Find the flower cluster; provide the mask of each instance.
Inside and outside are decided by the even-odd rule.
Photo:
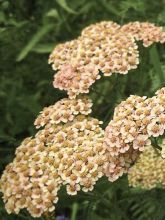
[[[102,123],[96,119],[88,117],[81,115],[78,116],[76,116],[74,120],[65,124],[56,126],[49,124],[46,125],[45,128],[37,133],[36,137],[38,141],[47,144],[47,148],[50,152],[50,156],[55,160],[55,167],[60,177],[62,184],[67,185],[67,190],[68,194],[75,195],[82,188],[83,191],[87,191],[92,190],[95,183],[103,174],[103,166],[106,160],[106,156],[105,153],[106,149],[103,145],[103,140],[104,132],[99,125]]]
[[[57,193],[60,187],[60,179],[54,167],[53,161],[50,161],[50,158],[48,158],[48,152],[43,143],[36,140],[38,139],[26,138],[22,143],[16,150],[16,156],[13,162],[8,165],[1,178],[0,185],[0,190],[3,194],[3,199],[5,203],[6,210],[10,213],[14,213],[19,214],[20,210],[26,208],[33,217],[38,217],[42,214],[47,211],[51,212],[55,209],[53,203],[56,203],[58,200]]]
[[[160,89],[162,90],[157,91],[157,95],[151,98],[135,96],[130,96],[127,100],[122,102],[115,108],[113,120],[111,120],[105,131],[105,138],[104,143],[107,148],[109,157],[109,162],[107,165],[105,172],[111,182],[115,180],[124,173],[127,172],[129,166],[137,157],[139,153],[143,151],[146,146],[151,144],[150,137],[157,137],[163,135],[165,128],[165,104],[164,100],[165,96],[165,88]]]
[[[92,84],[97,80],[100,79],[99,71],[98,70],[96,66],[92,65],[86,65],[86,66],[78,64],[64,64],[59,71],[55,74],[53,84],[55,88],[59,88],[61,90],[67,90],[69,97],[73,99],[74,98],[78,95],[84,93],[89,93],[89,89]]]
[[[139,61],[138,58],[138,53],[137,46],[135,40],[131,34],[126,34],[122,31],[120,31],[120,26],[113,22],[104,21],[88,27],[83,30],[81,36],[75,40],[59,45],[55,48],[50,56],[49,61],[52,65],[53,69],[58,71],[54,79],[54,87],[58,88],[62,90],[67,90],[70,97],[73,98],[80,93],[85,93],[89,92],[89,88],[96,80],[100,78],[99,70],[109,77],[113,73],[118,73],[125,74],[131,69],[135,69],[137,66]]]
[[[21,209],[26,208],[33,217],[39,217],[53,211],[58,200],[58,192],[64,184],[69,195],[75,195],[81,190],[85,192],[93,190],[95,184],[99,178],[106,174],[110,181],[114,181],[128,171],[130,167],[137,159],[142,151],[145,151],[140,157],[137,164],[130,170],[129,175],[130,184],[134,186],[140,181],[142,184],[151,188],[158,182],[164,186],[162,170],[160,173],[160,164],[164,170],[165,164],[162,159],[157,163],[154,149],[150,149],[150,137],[157,137],[164,134],[165,126],[165,88],[158,90],[155,96],[151,98],[136,96],[131,96],[115,108],[114,116],[105,130],[105,133],[101,126],[102,122],[87,115],[91,113],[92,102],[88,97],[75,98],[82,93],[88,93],[90,88],[96,80],[100,79],[101,71],[105,76],[109,76],[114,73],[126,74],[129,70],[137,68],[139,61],[138,47],[135,40],[143,40],[144,46],[148,46],[154,42],[165,42],[165,36],[161,28],[147,22],[143,23],[135,22],[122,26],[110,21],[104,21],[85,28],[77,39],[59,45],[55,48],[50,56],[49,61],[52,65],[53,69],[57,72],[54,77],[53,86],[62,90],[66,90],[69,96],[42,110],[34,123],[37,129],[40,128],[34,137],[26,138],[16,150],[16,155],[12,163],[7,166],[0,180],[0,190],[3,194],[3,198],[8,213],[19,213]],[[152,180],[149,163],[153,163],[158,176],[158,181]],[[146,176],[150,179],[150,186],[140,169],[141,165],[145,165]],[[163,140],[162,147],[162,157],[165,157],[165,143]],[[150,156],[147,162],[147,153]]]
[[[137,45],[136,45],[133,37],[120,31],[120,26],[114,22],[102,21],[104,22],[97,23],[86,28],[82,31],[81,36],[82,40],[81,45],[81,54],[84,55],[79,58],[79,62],[80,62],[84,65],[88,64],[89,62],[96,66],[100,71],[104,73],[105,76],[109,76],[113,73],[117,73],[126,74],[128,70],[136,68],[138,63],[138,56]]]
[[[109,76],[113,73],[127,74],[130,69],[136,69],[139,62],[139,56],[138,47],[135,40],[143,40],[144,46],[148,46],[155,42],[165,43],[165,34],[162,30],[162,27],[156,27],[154,24],[146,22],[132,22],[125,25],[121,26],[111,21],[104,21],[99,23],[93,24],[83,29],[80,36],[76,39],[56,46],[50,56],[49,61],[52,65],[53,69],[58,72],[55,75],[53,84],[55,88],[59,88],[61,90],[66,90],[70,98],[74,98],[81,93],[88,93],[90,87],[94,82],[100,78],[100,70],[105,76]]]
[[[92,102],[89,98],[85,97],[81,98],[83,99],[70,99],[66,98],[62,99],[54,104],[48,107],[46,107],[42,110],[37,118],[34,123],[34,126],[35,124],[36,128],[39,128],[46,125],[47,124],[57,124],[62,123],[60,122],[66,123],[73,120],[76,116],[80,114],[85,115],[89,115],[91,112]]]
[[[151,189],[157,187],[165,188],[165,174],[164,176],[165,170],[165,161],[161,156],[159,152],[151,146],[147,146],[144,151],[139,157],[137,161],[130,169],[128,173],[129,186],[138,187],[146,189]]]
[[[6,208],[9,213],[18,213],[21,209],[26,208],[33,217],[39,217],[46,212],[52,212],[55,208],[54,204],[59,200],[57,195],[58,191],[62,185],[66,185],[67,191],[68,194],[73,195],[77,194],[81,189],[86,192],[92,190],[97,180],[103,176],[103,167],[107,159],[105,153],[106,149],[103,145],[103,140],[104,132],[100,126],[101,122],[96,119],[82,115],[79,115],[74,118],[72,122],[68,122],[65,124],[60,124],[56,125],[50,123],[46,124],[45,128],[39,131],[34,138],[28,138],[24,140],[20,147],[17,148],[16,152],[16,156],[13,162],[7,166],[2,176],[0,183],[0,191],[4,194],[3,198],[5,203]]]
[[[121,29],[122,30],[127,33],[129,33],[133,36],[134,36],[137,41],[143,41],[143,45],[146,47],[150,46],[151,45],[155,42],[165,43],[165,32],[163,32],[163,28],[162,27],[158,27],[153,24],[154,23],[145,22],[141,22],[135,21],[137,22],[131,22],[123,26]]]

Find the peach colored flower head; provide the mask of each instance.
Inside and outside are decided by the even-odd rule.
[[[135,21],[137,22],[131,22],[127,24],[122,27],[121,28],[122,31],[132,34],[132,36],[134,36],[137,41],[143,41],[143,45],[146,47],[147,47],[154,43],[154,42],[158,43],[156,42],[164,43],[165,41],[165,32],[163,32],[163,28],[161,27],[155,26],[155,24],[147,22],[141,22]]]
[[[16,156],[13,161],[6,168],[0,180],[0,190],[3,194],[3,198],[7,212],[19,214],[20,210],[26,208],[33,217],[39,217],[46,212],[52,212],[55,208],[58,198],[57,194],[62,185],[66,185],[67,193],[70,195],[76,195],[78,191],[82,190],[85,192],[93,190],[94,186],[98,179],[103,176],[103,168],[107,159],[106,154],[106,149],[103,145],[104,132],[100,126],[101,122],[96,119],[81,115],[74,117],[74,121],[56,125],[50,123],[46,124],[45,128],[39,131],[34,138],[26,138],[16,151]]]
[[[84,93],[88,93],[89,91],[89,89],[95,81],[99,79],[100,77],[99,71],[97,69],[94,65],[90,66],[91,65],[83,66],[82,66],[78,64],[71,65],[65,64],[65,65],[61,67],[60,71],[57,72],[54,77],[54,81],[53,83],[54,87],[59,89],[62,90],[66,90],[70,98],[76,98],[77,95]]]
[[[105,172],[109,179],[110,180],[116,179],[121,176],[124,172],[125,160],[125,155],[129,154],[129,158],[133,158],[141,152],[144,151],[145,147],[151,144],[150,137],[158,137],[164,134],[165,128],[165,106],[163,101],[164,93],[164,87],[156,92],[156,95],[151,98],[135,96],[131,96],[124,101],[123,101],[115,108],[114,113],[113,119],[109,123],[105,130],[105,134],[104,143],[107,149],[109,157],[110,158],[107,167],[111,167],[111,164],[117,162],[116,168],[122,167],[122,169],[118,169],[118,173],[115,168],[114,171],[108,168]],[[122,166],[118,164],[120,162],[119,158],[122,158]],[[133,160],[130,160],[130,166]]]
[[[34,123],[37,129],[48,124],[52,124],[66,123],[73,120],[78,114],[86,115],[90,114],[92,111],[91,106],[92,108],[93,103],[92,102],[89,98],[85,97],[81,97],[83,98],[76,99],[72,99],[66,98],[62,99],[54,104],[48,107],[46,107],[41,111],[39,115],[36,119]]]
[[[70,87],[73,79],[74,78],[76,77],[76,73],[73,67],[69,64],[66,64],[62,66],[60,70],[60,73],[56,75],[56,81],[54,81],[54,87],[61,89],[59,88],[65,88],[63,89]]]
[[[49,62],[55,71],[59,71],[55,76],[54,87],[63,90],[67,90],[69,96],[74,98],[81,93],[89,93],[89,88],[99,77],[98,76],[100,70],[105,76],[109,76],[114,73],[127,74],[129,70],[136,69],[139,63],[139,54],[138,47],[135,40],[142,40],[145,47],[149,46],[155,42],[165,43],[165,32],[163,32],[162,27],[158,27],[151,23],[145,22],[131,22],[123,26],[121,26],[111,21],[104,21],[99,23],[93,24],[83,29],[80,36],[76,39],[56,46],[49,58]],[[92,72],[88,70],[92,68]],[[81,85],[80,80],[83,85]]]

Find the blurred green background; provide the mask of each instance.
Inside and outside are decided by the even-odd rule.
[[[52,104],[61,98],[66,97],[66,93],[53,88],[52,81],[54,72],[48,64],[48,58],[49,54],[55,45],[61,42],[64,42],[78,36],[81,30],[89,24],[104,20],[112,20],[121,24],[131,21],[149,21],[161,26],[165,26],[165,1],[143,0],[51,0],[0,0],[0,173],[13,158],[15,149],[25,137],[33,135],[35,131],[33,124],[34,119],[44,106]],[[129,188],[126,177],[124,177],[113,184],[104,179],[98,182],[96,189],[92,193],[84,194],[71,198],[66,196],[65,190],[62,190],[59,204],[57,206],[57,215],[63,215],[67,216],[72,220],[160,220],[165,220],[165,191],[160,189],[149,191],[134,190]],[[126,76],[121,76],[115,75],[109,78],[103,79],[96,84],[94,90],[90,95],[94,102],[94,116],[104,121],[104,126],[108,123],[113,113],[114,106],[130,94],[149,95],[153,95],[156,90],[164,85],[165,67],[165,48],[162,44],[145,49],[139,44],[141,61],[137,70],[130,71]],[[7,215],[2,200],[0,200],[0,220],[13,220],[32,219],[26,212],[22,212],[19,216],[13,215]],[[99,95],[96,91],[102,91]]]

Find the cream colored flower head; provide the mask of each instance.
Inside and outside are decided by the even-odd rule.
[[[82,190],[85,192],[93,190],[95,184],[103,175],[104,164],[106,163],[107,159],[105,146],[103,146],[103,142],[104,132],[100,126],[101,122],[96,119],[82,115],[78,115],[70,122],[69,120],[66,124],[47,123],[44,129],[40,130],[35,136],[34,138],[26,138],[16,151],[16,156],[12,163],[7,166],[0,180],[0,190],[3,194],[3,198],[7,212],[19,214],[20,210],[26,208],[33,217],[39,217],[46,212],[52,212],[55,208],[58,198],[57,194],[62,185],[66,185],[67,193],[70,195],[76,195],[78,191]]]
[[[109,162],[107,166],[106,172],[105,172],[109,179],[112,180],[116,179],[122,175],[128,166],[125,165],[126,161],[125,159],[125,155],[129,155],[130,160],[130,166],[135,159],[136,159],[140,152],[144,151],[145,147],[151,144],[150,138],[152,137],[156,138],[163,135],[165,130],[165,115],[164,94],[164,87],[156,92],[156,95],[151,98],[135,96],[130,96],[126,101],[122,101],[115,109],[113,118],[108,125],[105,130],[105,134],[104,143],[107,149],[109,157]],[[120,164],[122,160],[122,167]],[[110,167],[113,166],[113,169]],[[121,158],[121,160],[118,159]]]
[[[80,36],[76,39],[56,46],[50,55],[49,62],[57,73],[55,75],[53,84],[55,88],[59,88],[61,90],[66,90],[70,98],[75,98],[79,94],[84,93],[88,93],[89,89],[96,80],[100,78],[99,70],[106,76],[110,76],[114,73],[127,74],[129,70],[136,69],[139,63],[139,54],[138,47],[135,41],[142,40],[145,47],[147,47],[156,42],[165,43],[165,32],[163,32],[162,27],[158,27],[151,23],[145,22],[131,22],[125,25],[121,26],[114,22],[110,21],[104,21],[99,23],[93,24],[83,29]]]
[[[89,89],[96,80],[100,78],[100,70],[105,76],[109,76],[113,73],[125,74],[131,69],[136,69],[139,62],[137,46],[134,37],[130,34],[126,34],[122,31],[120,31],[120,25],[110,21],[105,21],[103,22],[97,23],[86,28],[82,31],[81,36],[74,40],[63,44],[58,45],[53,51],[50,56],[49,61],[52,65],[53,69],[58,72],[54,75],[54,80],[53,84],[55,88],[59,88],[61,90],[66,90],[70,98],[75,98],[79,94],[84,93],[88,93]]]
[[[128,175],[129,185],[133,187],[138,187],[146,189],[150,189],[158,187],[164,188],[165,186],[165,174],[164,176],[165,170],[165,159],[162,158],[160,153],[159,150],[153,149],[155,148],[151,146],[147,146],[144,151],[139,157],[135,164],[129,169]]]
[[[20,210],[26,208],[33,217],[39,217],[45,212],[52,212],[55,208],[54,204],[57,203],[58,199],[57,193],[60,188],[61,180],[57,172],[54,167],[54,165],[50,159],[47,149],[43,143],[31,138],[26,138],[22,143],[16,150],[16,156],[12,163],[7,166],[1,178],[0,183],[0,190],[3,194],[3,201],[4,199],[6,209],[9,214],[14,213],[19,214]]]

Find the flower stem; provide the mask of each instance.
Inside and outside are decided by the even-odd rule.
[[[72,207],[72,209],[71,220],[76,220],[77,213],[78,209],[78,204],[76,203],[74,203]]]
[[[156,138],[152,138],[151,141],[152,145],[158,154],[160,154],[160,152],[162,149],[158,144],[158,143]]]

